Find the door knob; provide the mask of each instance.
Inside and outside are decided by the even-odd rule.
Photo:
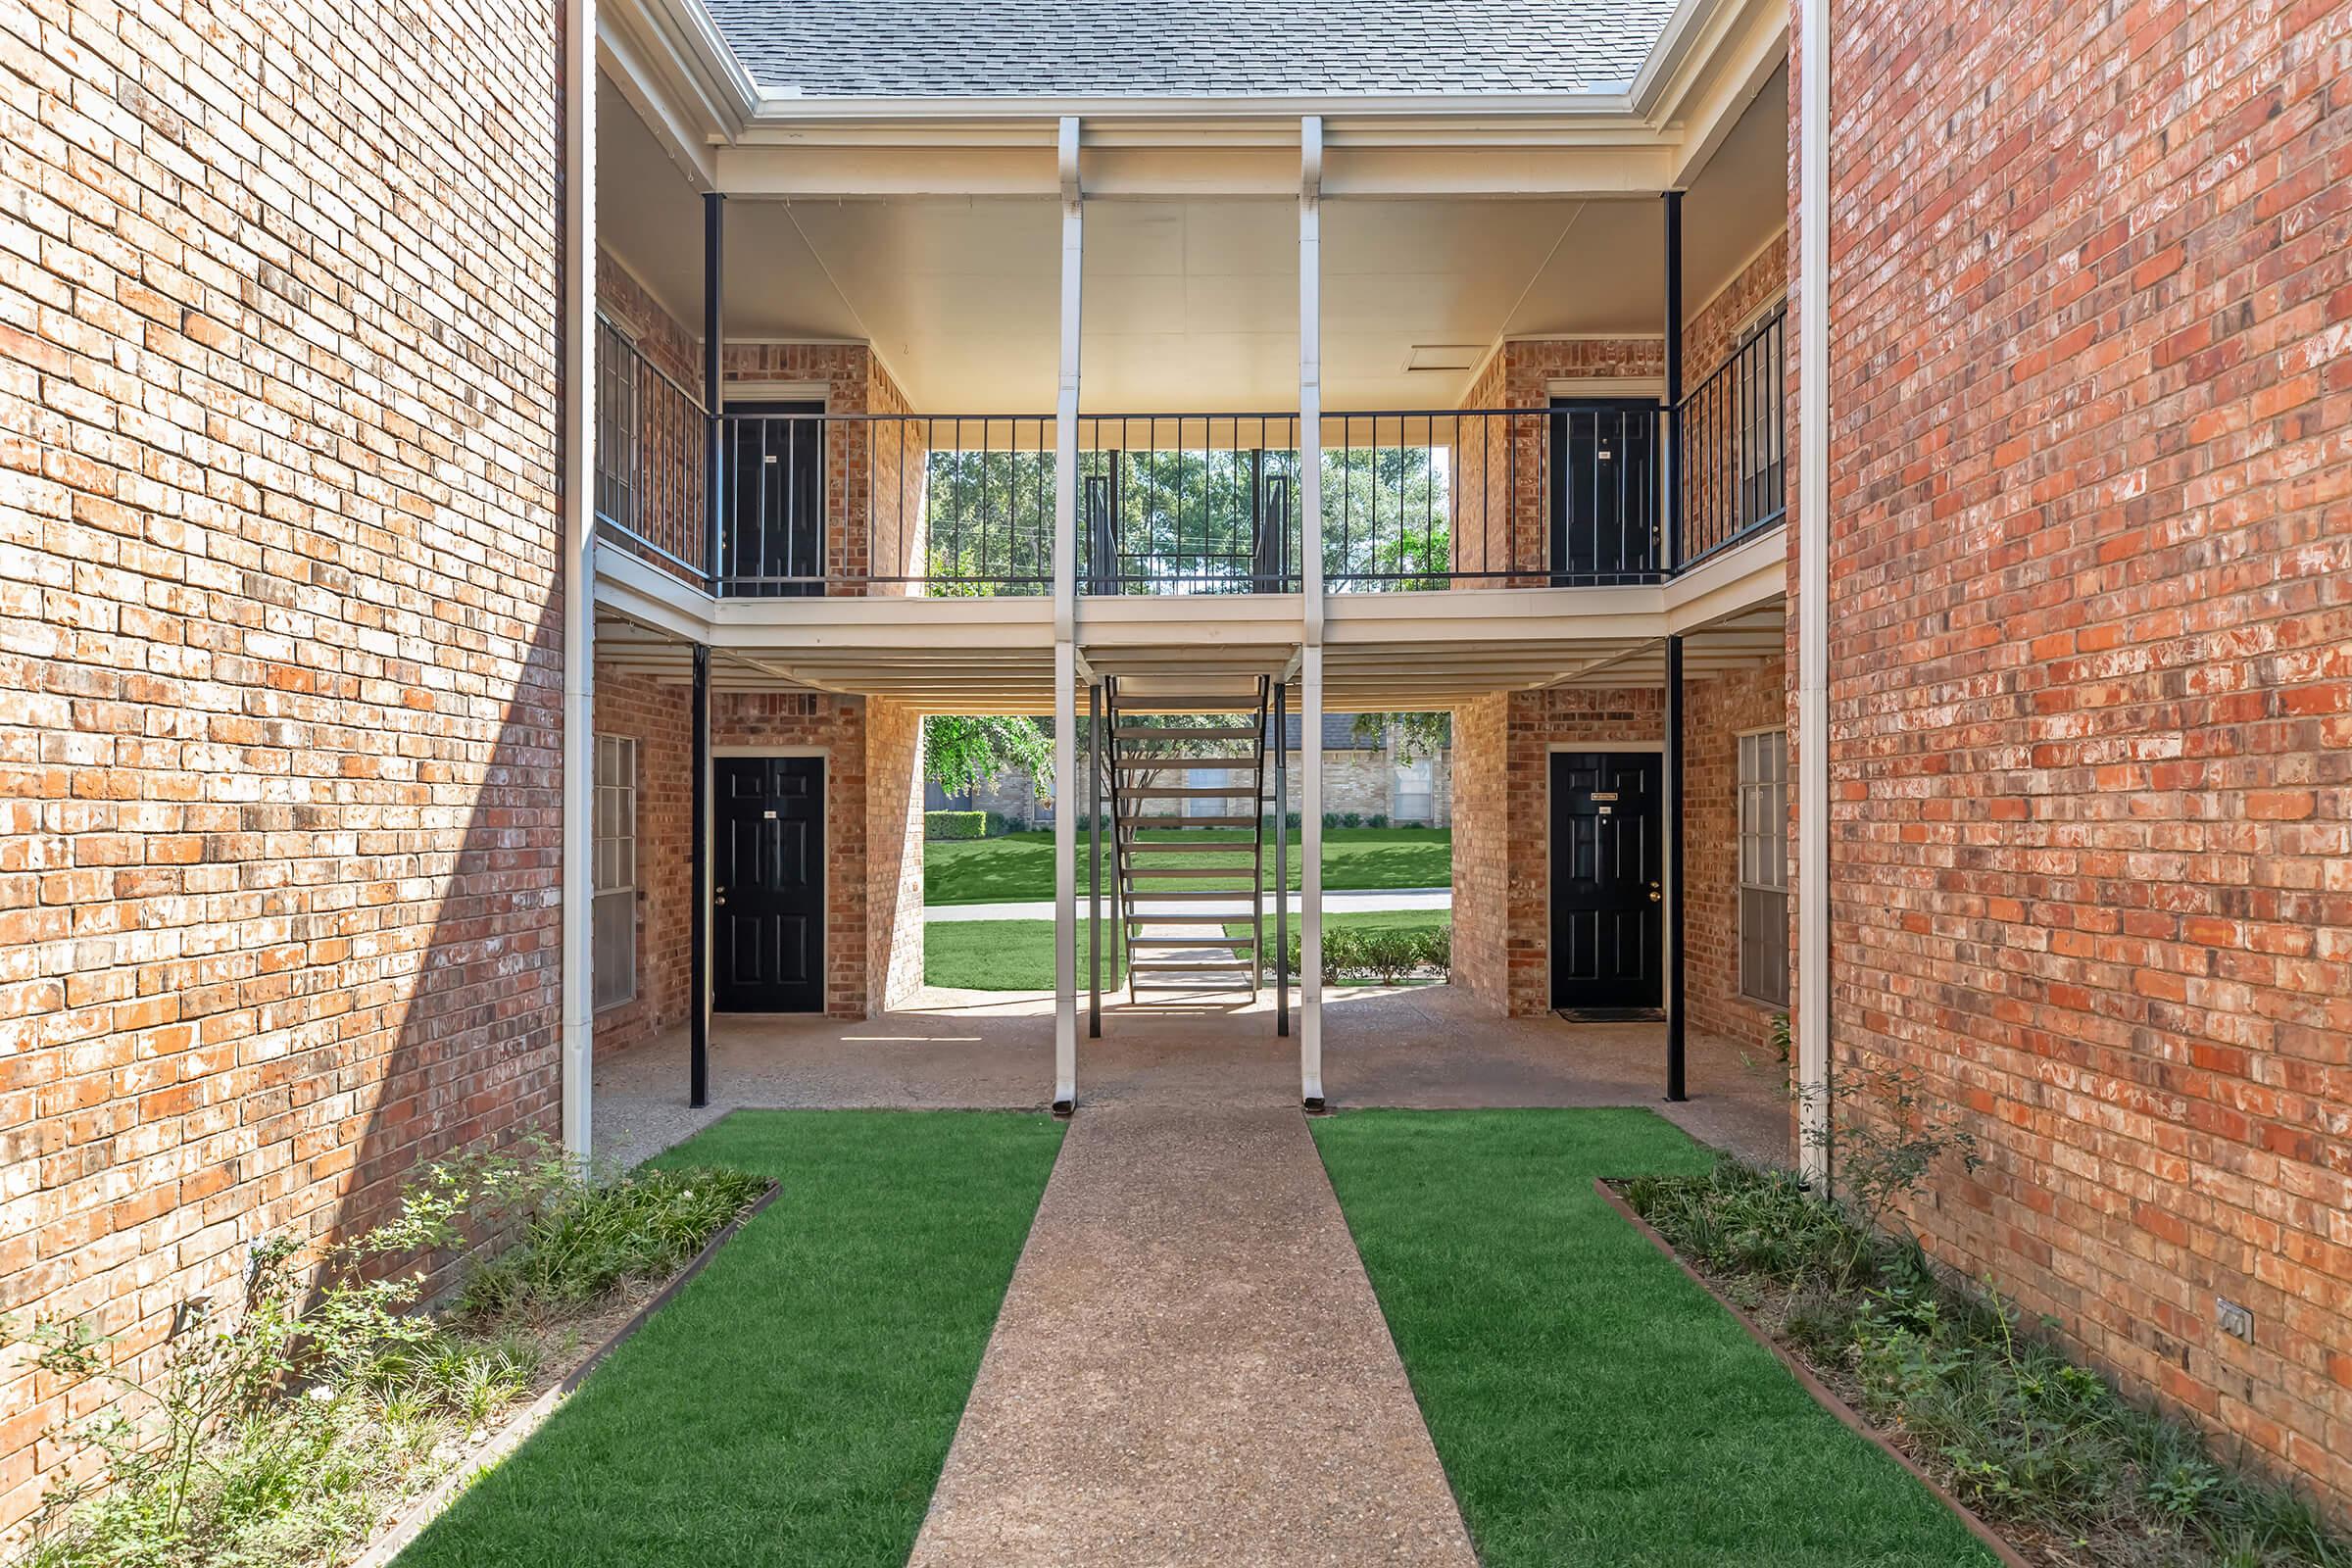
[[[726,902],[726,890],[722,887],[714,888],[713,901],[714,906],[723,906]]]
[[[1652,903],[1662,902],[1662,892],[1659,884],[1651,883],[1648,892],[1648,898]]]

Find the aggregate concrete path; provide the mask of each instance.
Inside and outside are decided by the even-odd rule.
[[[1417,1565],[1475,1568],[1476,1559],[1396,1353],[1301,1115],[1296,1108],[1182,1092],[1083,1107],[1067,1134],[916,1544],[909,1568],[1003,1568],[1006,1565]]]

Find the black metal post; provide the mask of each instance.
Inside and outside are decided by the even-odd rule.
[[[693,891],[690,924],[690,1106],[701,1107],[708,1103],[708,1041],[710,1002],[710,982],[709,959],[712,890],[710,873],[710,649],[699,644],[693,650],[691,862]]]
[[[1684,507],[1683,388],[1683,291],[1682,190],[1664,192],[1665,307],[1664,361],[1666,388],[1667,493],[1663,513],[1666,522],[1661,564],[1668,573],[1678,569],[1683,558]]]
[[[1683,693],[1684,640],[1678,635],[1666,638],[1665,760],[1666,777],[1665,847],[1667,857],[1668,941],[1669,961],[1666,974],[1667,1049],[1666,1099],[1672,1102],[1686,1101],[1686,1017],[1685,995],[1686,956],[1684,881],[1685,840],[1684,697]]]
[[[704,196],[704,395],[707,430],[705,564],[711,593],[721,593],[723,488],[723,285],[724,195],[711,191]]]
[[[1089,828],[1089,1033],[1093,1039],[1102,1036],[1102,705],[1101,684],[1089,681],[1087,796]]]
[[[1287,966],[1288,907],[1287,711],[1287,685],[1277,685],[1274,692],[1274,708],[1277,839],[1276,844],[1276,872],[1277,911],[1274,971],[1277,999],[1278,1036],[1289,1036],[1289,974]],[[1264,956],[1257,956],[1262,966]]]

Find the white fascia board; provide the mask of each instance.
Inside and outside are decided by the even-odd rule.
[[[710,143],[719,122],[710,116],[708,104],[700,114],[683,114],[675,107],[681,98],[695,97],[673,75],[658,71],[647,54],[645,36],[629,26],[621,12],[598,7],[597,62],[698,193],[716,188],[716,168]]]

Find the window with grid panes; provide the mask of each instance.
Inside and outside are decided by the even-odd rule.
[[[1768,1004],[1786,1006],[1788,1001],[1788,755],[1786,731],[1770,731],[1740,737],[1738,785],[1740,870],[1739,918],[1740,984],[1743,996]]]

